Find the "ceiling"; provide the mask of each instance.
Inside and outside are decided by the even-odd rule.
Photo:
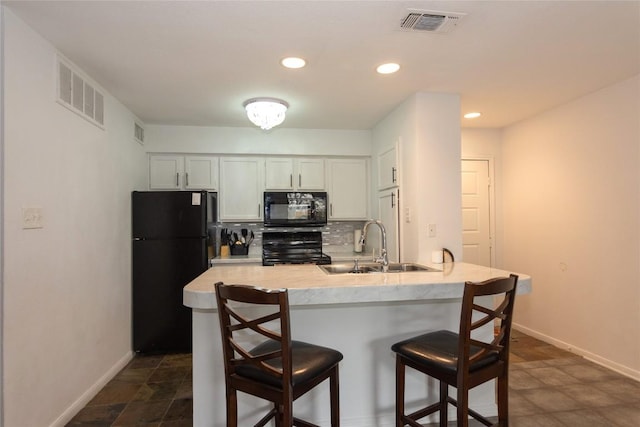
[[[481,111],[483,116],[472,121],[461,119],[463,127],[503,127],[640,73],[640,1],[511,1],[193,1],[2,1],[9,8],[147,124],[251,127],[241,105],[249,98],[264,96],[281,98],[291,104],[283,127],[329,129],[370,129],[410,95],[417,92],[453,92],[461,95],[462,112]],[[453,30],[446,34],[400,30],[400,22],[409,9],[466,13]],[[306,58],[309,65],[296,71],[283,68],[278,61],[290,54]],[[396,74],[383,76],[374,72],[377,65],[393,60],[402,66]]]

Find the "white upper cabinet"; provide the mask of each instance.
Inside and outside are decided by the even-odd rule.
[[[262,208],[264,185],[264,158],[248,157],[221,157],[220,162],[220,184],[219,201],[220,211],[219,220],[224,221],[254,221],[263,219]]]
[[[218,190],[218,157],[214,156],[188,156],[176,155],[154,154],[149,156],[149,190]]]
[[[293,189],[293,159],[287,158],[267,158],[265,162],[265,188],[268,190],[286,190]]]
[[[368,207],[369,181],[367,159],[353,158],[355,159],[331,159],[327,160],[327,175],[329,206],[329,219],[336,220],[363,220],[368,218]]]
[[[308,158],[267,158],[265,162],[265,186],[266,190],[315,190],[320,191],[325,189],[325,178],[324,159]]]
[[[218,190],[218,157],[204,156],[185,156],[185,189]]]
[[[325,168],[324,159],[301,158],[296,160],[298,178],[297,189],[304,190],[325,190]]]
[[[394,187],[399,185],[398,180],[398,151],[396,145],[378,154],[378,190],[380,190]]]
[[[151,155],[149,159],[149,186],[150,190],[177,190],[181,189],[182,181],[182,177],[184,173],[184,156],[176,155]]]

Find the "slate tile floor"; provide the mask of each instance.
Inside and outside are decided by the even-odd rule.
[[[66,426],[91,426],[95,427],[120,426],[171,427],[192,427],[192,363],[191,354],[171,354],[172,355],[137,356],[112,380],[69,422]]]
[[[510,387],[510,427],[554,427],[559,426],[582,427],[640,427],[640,383],[524,334],[514,330],[512,337]],[[99,426],[192,427],[192,375],[190,354],[158,356],[138,356],[111,381],[98,394],[67,426]],[[469,426],[480,426],[479,422],[471,422]]]

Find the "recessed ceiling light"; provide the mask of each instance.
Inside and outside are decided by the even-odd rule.
[[[479,112],[471,112],[464,115],[464,118],[469,119],[471,119],[476,118],[481,116],[481,113]]]
[[[296,69],[304,67],[306,65],[306,61],[304,59],[297,57],[288,57],[281,60],[281,64],[285,67],[287,68]]]
[[[396,63],[386,63],[377,67],[376,71],[381,74],[391,74],[396,72],[400,69],[400,65]]]

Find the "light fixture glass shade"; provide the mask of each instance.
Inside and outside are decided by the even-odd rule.
[[[255,98],[246,101],[244,104],[249,120],[257,126],[264,130],[268,130],[283,123],[288,105],[285,101],[273,98]]]

